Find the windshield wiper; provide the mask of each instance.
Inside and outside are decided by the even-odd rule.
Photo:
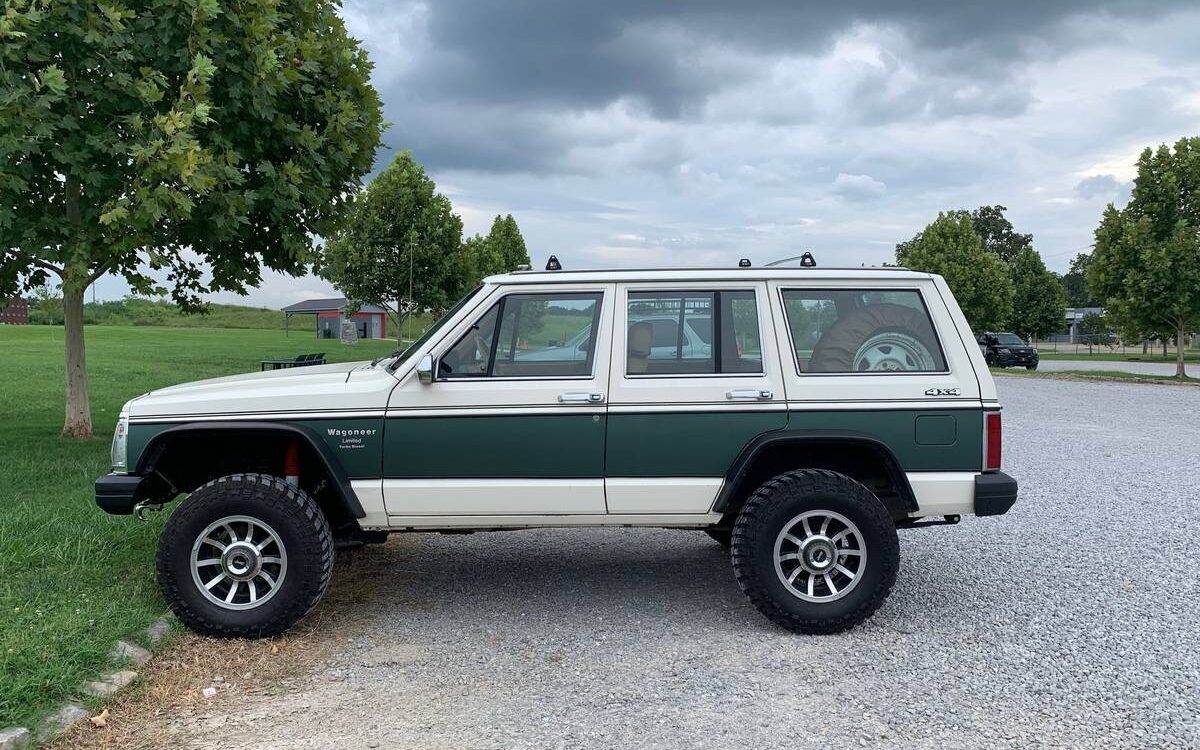
[[[402,356],[406,350],[398,348],[388,355],[381,356],[371,361],[370,367],[374,367],[383,360]]]

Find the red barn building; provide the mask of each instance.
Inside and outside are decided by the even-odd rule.
[[[27,300],[20,298],[5,300],[0,300],[0,324],[20,325],[24,325],[28,324],[29,309]]]
[[[355,323],[358,333],[358,338],[378,339],[387,337],[387,313],[385,309],[375,305],[364,304],[357,313],[349,316],[345,315],[345,308],[350,304],[346,298],[309,299],[280,309],[284,314],[285,332],[292,316],[300,314],[315,315],[317,319],[316,334],[317,338],[340,339],[342,322],[348,320]]]

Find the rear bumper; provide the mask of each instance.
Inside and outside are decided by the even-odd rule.
[[[1002,472],[978,474],[975,478],[975,489],[974,496],[975,516],[991,516],[1005,514],[1016,502],[1018,491],[1018,485],[1015,479]]]
[[[110,514],[121,515],[128,515],[132,513],[137,500],[138,491],[145,479],[141,476],[129,474],[117,474],[111,473],[99,478],[95,484],[95,502],[101,509]]]

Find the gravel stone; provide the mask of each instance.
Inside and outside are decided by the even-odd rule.
[[[965,519],[959,526],[901,531],[902,567],[892,596],[872,619],[849,633],[815,638],[788,634],[759,616],[739,590],[723,550],[699,531],[612,529],[542,530],[456,536],[420,535],[415,543],[360,550],[376,576],[341,621],[355,624],[326,635],[335,655],[315,673],[290,679],[270,695],[246,696],[220,709],[227,720],[218,728],[183,716],[171,728],[180,747],[340,749],[360,746],[450,748],[776,747],[1023,748],[1180,748],[1200,746],[1200,555],[1195,552],[1200,520],[1200,389],[1025,379],[999,379],[1006,431],[1004,467],[1022,483],[1018,503],[1006,517]]]

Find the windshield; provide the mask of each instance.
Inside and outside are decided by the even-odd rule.
[[[389,371],[393,371],[406,361],[454,317],[457,312],[465,306],[467,302],[474,298],[483,287],[483,285],[479,285],[461,299],[443,315],[431,324],[429,328],[416,340],[402,351],[398,350],[392,356],[398,357],[388,365]]]
[[[1025,342],[1019,337],[1010,333],[1003,333],[1001,334],[996,334],[995,337],[1000,345],[1009,346],[1026,346]]]

